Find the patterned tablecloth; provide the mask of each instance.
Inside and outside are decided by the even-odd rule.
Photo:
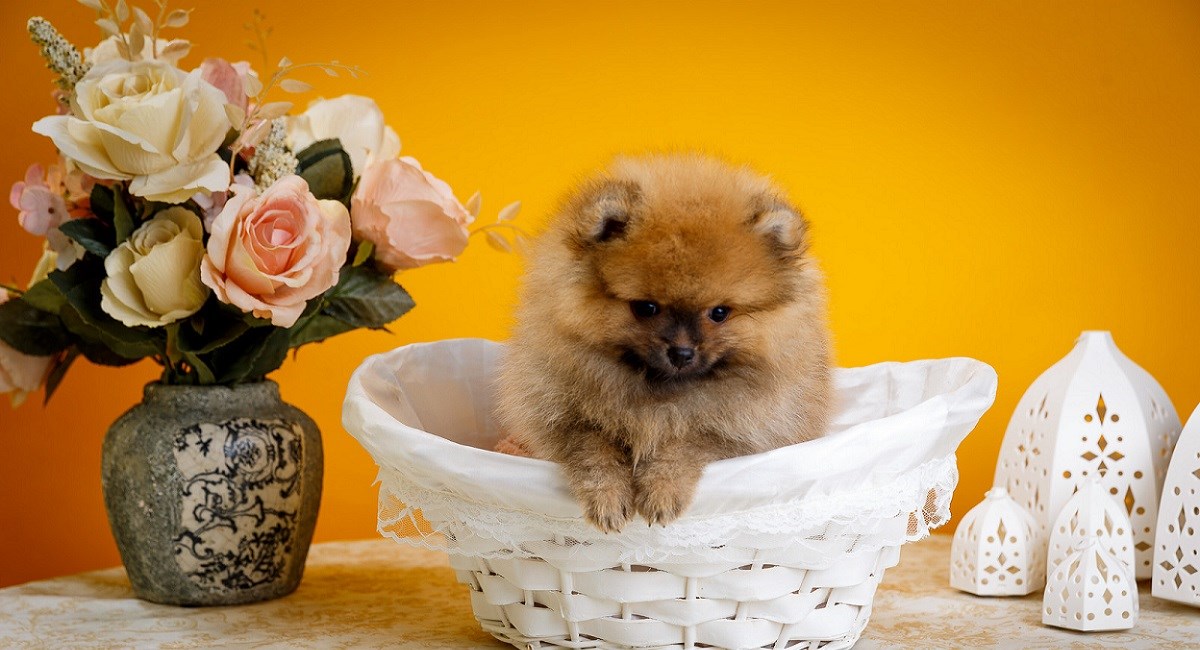
[[[112,569],[30,583],[0,590],[0,648],[111,648],[115,647],[202,648],[218,647],[492,649],[511,648],[480,631],[472,616],[465,587],[456,583],[445,556],[380,540],[318,544],[312,549],[304,581],[296,593],[280,600],[247,606],[189,609],[149,604],[134,599],[122,569]],[[947,586],[949,537],[937,536],[904,548],[900,565],[889,571],[875,599],[875,613],[857,649],[926,648],[1200,648],[1200,610],[1149,597],[1147,584],[1142,584],[1140,621],[1131,631],[1083,634],[1043,627],[1040,623],[1040,593],[1023,598],[980,598],[956,592]]]

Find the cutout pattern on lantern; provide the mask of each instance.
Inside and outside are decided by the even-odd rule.
[[[1131,522],[1135,561],[1134,572],[1137,577],[1150,577],[1158,498],[1168,460],[1180,430],[1179,419],[1165,392],[1151,376],[1117,349],[1109,332],[1084,332],[1071,352],[1036,379],[1021,399],[1005,433],[994,483],[1005,487],[1035,518],[1044,534],[1073,493],[1089,478],[1095,478],[1103,489],[1121,504]]]
[[[1123,506],[1112,498],[1095,478],[1088,478],[1061,510],[1052,528],[1047,555],[1047,566],[1053,567],[1061,563],[1072,550],[1081,547],[1089,537],[1094,537],[1102,548],[1124,564],[1129,571],[1133,571],[1135,557],[1131,529],[1131,523]]]
[[[1174,451],[1167,474],[1158,515],[1152,582],[1152,594],[1157,597],[1192,605],[1200,606],[1200,406],[1190,417]]]
[[[952,587],[970,593],[983,596],[1027,595],[1041,588],[1045,579],[1045,543],[1032,516],[1010,497],[1004,488],[999,487],[988,490],[984,500],[965,515],[956,530],[952,543],[950,581]]]
[[[1052,569],[1048,577],[1043,599],[1043,624],[1081,631],[1117,630],[1133,628],[1138,615],[1138,594],[1135,580],[1123,563],[1105,549],[1094,536],[1089,536]]]

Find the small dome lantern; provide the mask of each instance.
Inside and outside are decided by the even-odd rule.
[[[1045,542],[1034,519],[1001,486],[988,491],[983,501],[966,514],[958,526],[952,542],[950,580],[951,586],[962,591],[982,596],[1024,596],[1041,588],[1045,578]]]

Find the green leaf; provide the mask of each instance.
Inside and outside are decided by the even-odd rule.
[[[90,197],[90,207],[93,213],[102,221],[111,225],[114,220],[114,191],[110,188],[104,185],[98,183],[93,186]]]
[[[327,296],[321,312],[355,327],[380,328],[397,319],[415,306],[413,299],[402,287],[394,282],[391,276],[364,266],[343,268],[340,272],[339,282]]]
[[[70,367],[80,354],[78,348],[70,348],[66,355],[56,360],[52,368],[48,374],[45,385],[45,392],[43,404],[47,404],[60,385]]]
[[[56,314],[60,312],[62,305],[66,303],[66,298],[54,283],[47,278],[35,284],[21,295],[21,299],[38,309],[49,313]]]
[[[317,199],[337,200],[348,205],[354,184],[353,169],[349,155],[342,149],[340,141],[335,139],[317,141],[297,154],[298,165],[296,173],[308,183],[310,191]]]
[[[294,348],[310,343],[316,343],[330,337],[357,329],[357,327],[340,320],[324,314],[319,313],[290,330],[289,347]]]
[[[115,233],[113,229],[100,219],[75,219],[63,223],[58,227],[63,234],[77,242],[87,251],[101,258],[106,258],[115,246]]]
[[[181,207],[190,211],[203,221],[204,211],[200,206],[190,199],[183,203],[177,204],[155,201],[146,201],[142,203],[140,215],[136,220],[139,224],[149,219],[160,212],[173,207]]]
[[[182,353],[184,361],[188,363],[196,373],[198,379],[198,383],[202,385],[211,385],[215,383],[215,377],[214,373],[209,367],[196,353],[184,351]]]
[[[246,332],[250,327],[241,311],[210,298],[198,312],[190,317],[179,329],[178,344],[181,351],[199,354],[207,354],[233,341]]]
[[[214,371],[215,376],[214,383],[227,385],[259,379],[280,366],[286,357],[288,346],[288,330],[276,327],[262,327],[251,329],[230,343],[215,350],[205,357],[205,361]]]
[[[277,328],[272,331],[255,356],[246,378],[249,381],[259,380],[280,367],[286,359],[289,346],[289,333],[287,329]]]
[[[91,342],[102,344],[118,356],[134,360],[157,354],[162,349],[165,336],[161,328],[129,327],[114,319],[102,310],[100,288],[104,274],[102,261],[86,258],[76,262],[66,270],[50,272],[49,278],[62,293],[78,318],[68,319],[66,305],[62,309],[63,323],[73,332]],[[81,350],[93,361],[93,357],[81,346]]]
[[[47,356],[59,353],[70,345],[70,337],[58,315],[37,308],[27,302],[22,298],[14,298],[0,305],[0,340],[22,353],[35,356]]]
[[[119,193],[114,193],[114,225],[116,232],[116,246],[128,239],[136,227],[133,219],[123,199]]]
[[[91,362],[100,365],[119,367],[129,365],[138,361],[142,358],[157,353],[157,349],[147,354],[140,354],[136,356],[125,356],[119,353],[110,346],[111,339],[102,332],[85,321],[72,304],[65,304],[61,313],[62,322],[75,337],[75,343],[80,353]],[[127,348],[121,346],[122,351],[130,352]]]

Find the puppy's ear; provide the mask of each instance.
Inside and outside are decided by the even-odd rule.
[[[589,243],[602,243],[623,238],[638,204],[641,200],[641,189],[635,182],[607,179],[600,181],[582,193],[576,206],[576,211],[581,217],[581,224],[584,230],[582,236]]]
[[[791,253],[802,253],[807,247],[807,236],[808,224],[801,212],[777,196],[761,196],[754,203],[754,211],[749,221],[750,227],[756,232],[768,238],[771,244],[782,252]]]

